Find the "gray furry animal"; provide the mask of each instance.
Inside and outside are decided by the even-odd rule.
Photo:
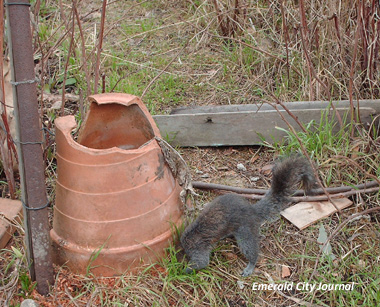
[[[249,261],[248,266],[242,271],[242,276],[248,276],[253,273],[259,253],[260,231],[260,227],[263,222],[277,214],[290,202],[289,197],[292,193],[295,185],[301,182],[306,192],[310,192],[315,187],[316,181],[310,164],[304,157],[298,155],[285,158],[276,163],[272,171],[273,176],[271,186],[263,199],[254,204],[244,197],[234,194],[227,194],[218,197],[206,206],[195,221],[187,227],[181,237],[181,244],[189,260],[189,266],[186,270],[187,273],[204,268],[209,264],[210,253],[214,245],[219,241],[230,236],[234,236],[241,251]]]

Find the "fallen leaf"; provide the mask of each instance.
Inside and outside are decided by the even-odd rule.
[[[291,275],[291,272],[289,267],[285,265],[282,265],[282,276],[281,274],[282,278],[283,278],[287,277]]]
[[[254,155],[250,160],[250,163],[254,163],[257,159],[258,161],[259,156],[258,155]]]
[[[264,166],[260,169],[260,173],[266,174],[270,174],[274,166],[274,164],[268,164]]]
[[[235,260],[237,259],[237,255],[233,253],[229,252],[223,252],[222,255],[228,260]]]
[[[318,243],[320,244],[324,244],[327,240],[327,233],[323,224],[321,224],[321,226],[319,228],[319,234],[317,240]]]
[[[323,224],[322,224],[319,229],[319,235],[317,241],[320,245],[325,244],[328,238],[327,233],[325,229]],[[328,241],[323,250],[323,254],[329,256],[332,260],[336,259],[336,257],[332,252],[332,248],[330,242],[329,243]],[[323,246],[320,246],[321,250]]]

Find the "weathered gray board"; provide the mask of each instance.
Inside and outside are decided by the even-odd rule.
[[[272,139],[279,140],[286,134],[275,127],[288,128],[287,124],[283,121],[278,113],[273,107],[268,104],[256,105],[246,105],[209,106],[190,108],[179,108],[173,111],[171,115],[159,115],[153,116],[160,130],[162,136],[169,139],[171,144],[175,146],[215,146],[238,145],[251,145],[260,144],[261,140],[258,134],[262,135],[269,143]],[[329,106],[329,102],[319,101],[291,102],[285,103],[286,107],[298,118],[300,122],[306,124],[313,120],[319,122],[322,112],[326,112]],[[363,123],[370,124],[372,120],[373,116],[380,113],[380,100],[363,100],[359,102],[361,119]],[[334,101],[334,105],[341,115],[349,111],[349,101]],[[278,108],[286,120],[297,130],[301,130],[297,124],[279,104]],[[329,117],[336,121],[336,116]],[[329,114],[334,115],[333,110]]]

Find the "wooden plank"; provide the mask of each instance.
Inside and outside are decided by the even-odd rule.
[[[319,202],[300,202],[282,211],[281,215],[301,230],[304,229],[317,221],[337,212],[336,208],[328,201],[323,201]],[[353,202],[347,198],[341,198],[337,199],[334,199],[334,203],[339,209],[343,209],[351,205]]]
[[[3,249],[11,238],[16,229],[12,222],[16,223],[21,224],[22,210],[22,206],[21,201],[2,198],[0,198],[0,249]]]
[[[173,146],[214,146],[247,145],[256,145],[261,143],[260,134],[270,143],[274,139],[278,141],[287,134],[283,131],[276,129],[276,127],[287,129],[287,124],[282,120],[277,111],[270,106],[264,104],[260,109],[255,105],[241,105],[237,106],[218,106],[213,108],[207,107],[202,107],[194,109],[187,109],[177,110],[176,114],[168,115],[156,115],[154,118],[160,130],[162,136],[167,139]],[[320,102],[314,104],[310,102],[304,103],[286,103],[287,106],[296,117],[303,123],[308,123],[312,120],[319,122],[321,115],[326,109],[327,104]],[[380,112],[374,108],[361,106],[360,111],[362,122],[370,122],[373,115]],[[285,110],[279,111],[295,129],[299,130],[297,123],[289,116]],[[342,116],[350,110],[346,105],[342,103],[343,107],[336,107]],[[376,105],[380,108],[380,102],[377,104],[374,102],[368,105]],[[330,113],[330,118],[336,120]]]
[[[266,103],[259,103],[254,104],[238,105],[219,105],[187,107],[179,107],[173,110],[170,114],[191,114],[208,113],[231,112],[258,111],[263,111],[274,110],[272,106]],[[287,102],[283,104],[290,110],[298,110],[319,109],[324,110],[328,108],[331,104],[327,101],[299,101],[295,102]],[[354,102],[355,107],[360,107],[371,108],[375,109],[377,113],[380,113],[380,99],[375,100],[359,100],[359,102]],[[346,108],[350,108],[350,104],[348,100],[343,100],[339,101],[333,101],[332,103],[335,107]],[[278,107],[281,109],[281,106]]]

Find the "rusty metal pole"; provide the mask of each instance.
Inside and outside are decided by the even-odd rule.
[[[30,267],[31,279],[37,281],[37,292],[46,295],[49,291],[49,284],[52,286],[54,279],[50,248],[51,249],[49,230],[45,178],[42,143],[42,132],[39,117],[36,85],[37,81],[34,70],[34,66],[30,17],[30,4],[28,0],[8,0],[5,2],[8,25],[8,39],[11,61],[16,124],[18,153],[20,162],[19,167],[21,180],[22,200],[24,207],[24,221],[26,236],[27,255]]]

